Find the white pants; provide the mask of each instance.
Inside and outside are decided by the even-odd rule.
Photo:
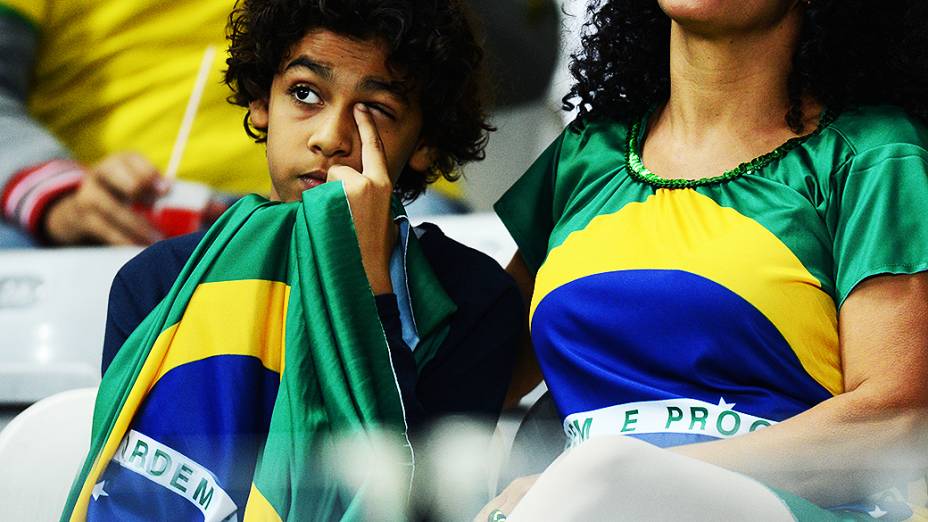
[[[753,479],[701,461],[673,453],[631,437],[609,436],[595,438],[562,455],[550,465],[508,517],[508,522],[613,521],[625,520],[644,521],[794,521],[793,517],[784,503],[770,490]]]

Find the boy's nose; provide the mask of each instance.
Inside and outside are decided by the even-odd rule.
[[[317,115],[315,124],[307,140],[307,146],[311,151],[328,157],[351,156],[352,144],[357,130],[352,110],[336,110],[332,109]]]

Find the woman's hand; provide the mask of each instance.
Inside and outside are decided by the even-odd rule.
[[[383,144],[369,110],[360,103],[354,107],[354,116],[360,133],[362,172],[341,164],[329,167],[326,181],[342,181],[347,197],[359,244],[364,269],[374,294],[378,295],[393,292],[389,271],[389,260],[397,237],[397,227],[390,218],[390,210],[393,185],[389,175]]]
[[[541,475],[536,474],[515,479],[502,493],[490,501],[480,512],[474,519],[474,522],[500,522],[506,518],[499,518],[498,520],[490,519],[491,515],[497,516],[497,511],[502,512],[503,515],[508,516]]]

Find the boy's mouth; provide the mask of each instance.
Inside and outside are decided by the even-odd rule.
[[[326,173],[320,170],[313,170],[313,171],[299,175],[298,178],[302,186],[303,190],[314,188],[326,182]]]

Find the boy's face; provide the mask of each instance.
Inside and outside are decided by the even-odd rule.
[[[334,165],[346,165],[362,173],[360,137],[354,115],[354,105],[363,102],[369,109],[383,144],[390,177],[394,184],[407,164],[415,170],[424,171],[431,165],[432,152],[420,139],[422,120],[421,109],[413,91],[406,89],[402,78],[392,74],[386,64],[386,51],[377,40],[355,40],[327,30],[315,30],[306,34],[283,60],[281,70],[274,77],[268,99],[250,103],[252,125],[267,129],[267,157],[273,188],[281,201],[298,201],[302,192],[325,182],[327,170]]]

